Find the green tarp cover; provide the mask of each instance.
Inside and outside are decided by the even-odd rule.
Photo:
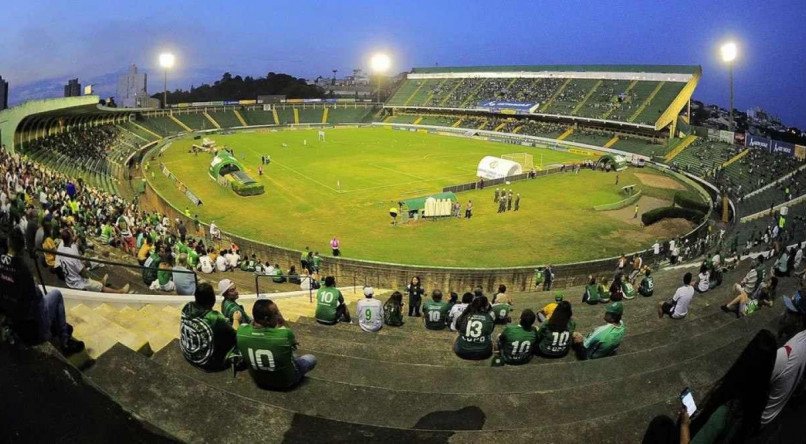
[[[420,210],[425,209],[425,203],[427,199],[432,197],[436,199],[449,199],[453,201],[457,201],[458,200],[456,196],[453,192],[444,192],[405,200],[402,201],[405,207],[407,207],[409,211]]]

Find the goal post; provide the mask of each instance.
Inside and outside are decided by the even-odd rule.
[[[534,163],[532,154],[526,153],[512,153],[501,155],[501,158],[515,162],[521,165],[524,172],[531,171],[534,167]]]

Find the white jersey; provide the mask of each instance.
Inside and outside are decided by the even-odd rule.
[[[199,264],[200,270],[204,273],[208,274],[213,272],[213,263],[211,259],[208,255],[205,255],[199,258]]]
[[[456,303],[451,309],[448,314],[448,319],[450,323],[450,330],[456,331],[456,322],[458,318],[464,311],[467,308],[468,304],[462,303]]]
[[[361,329],[367,332],[375,332],[381,329],[383,325],[383,304],[380,300],[373,298],[365,298],[358,301],[356,311],[356,316]]]

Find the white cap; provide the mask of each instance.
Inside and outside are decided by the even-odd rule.
[[[236,284],[229,279],[221,279],[223,280],[219,281],[218,287],[219,291],[219,296],[223,296],[228,290],[234,286]]]
[[[370,286],[365,286],[363,290],[364,295],[366,296],[370,296],[374,295],[374,289]]]

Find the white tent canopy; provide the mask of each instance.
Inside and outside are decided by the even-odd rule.
[[[520,174],[522,174],[522,166],[518,163],[513,161],[492,156],[485,156],[479,163],[477,170],[477,176],[486,179],[498,179]]]

